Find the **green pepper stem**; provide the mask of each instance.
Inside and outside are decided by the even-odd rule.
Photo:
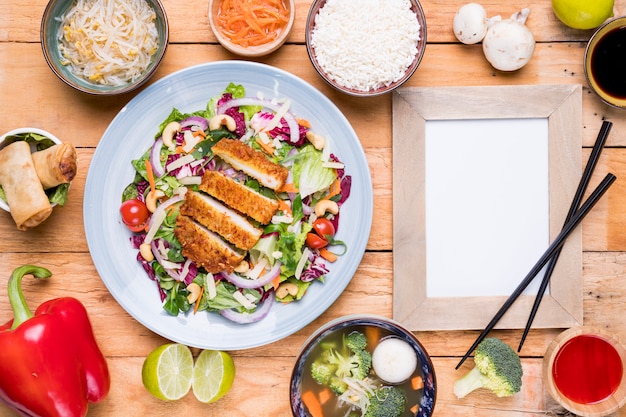
[[[32,265],[24,265],[14,270],[8,282],[8,296],[14,315],[13,323],[11,329],[17,328],[20,324],[34,316],[33,315],[27,304],[21,288],[21,282],[24,275],[32,274],[36,278],[49,278],[52,274],[48,269]]]

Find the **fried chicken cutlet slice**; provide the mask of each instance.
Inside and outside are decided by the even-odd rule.
[[[199,189],[224,203],[228,206],[252,218],[262,224],[268,224],[277,210],[279,205],[278,201],[267,197],[248,187],[230,178],[219,172],[206,170],[204,174]]]
[[[174,232],[183,247],[182,252],[184,256],[190,259],[198,265],[204,267],[208,273],[217,273],[224,271],[231,273],[234,269],[245,257],[245,252],[236,249],[226,242],[218,235],[186,216],[178,214],[176,226]]]
[[[186,194],[186,201],[180,208],[180,214],[190,217],[208,229],[218,234],[237,247],[244,250],[250,250],[262,235],[263,230],[254,226],[245,217],[206,194],[200,192],[188,191]]]
[[[263,186],[276,190],[283,186],[288,176],[288,169],[279,164],[275,163],[268,159],[264,153],[251,148],[250,146],[238,140],[230,139],[222,139],[212,147],[212,152],[234,168],[243,172],[259,181]]]

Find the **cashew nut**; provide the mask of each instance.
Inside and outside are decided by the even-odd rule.
[[[234,119],[230,116],[225,114],[221,114],[213,117],[209,122],[209,130],[218,130],[221,126],[225,126],[230,132],[235,131],[236,127],[236,123]]]
[[[154,260],[154,255],[152,251],[151,246],[149,243],[142,243],[139,248],[141,256],[142,256],[145,261],[150,262]]]
[[[306,136],[306,137],[313,146],[318,150],[322,150],[325,144],[325,140],[322,136],[311,131],[307,131]]]
[[[238,265],[234,268],[234,271],[238,273],[244,273],[248,271],[249,269],[249,265],[248,261],[244,260]]]
[[[162,136],[163,145],[171,149],[175,146],[173,139],[175,134],[181,129],[181,125],[177,121],[172,121],[163,129]]]
[[[321,200],[315,205],[314,210],[317,217],[321,217],[328,213],[334,214],[338,214],[339,210],[338,204],[331,200]]]
[[[288,295],[294,296],[295,297],[298,293],[298,288],[296,284],[288,282],[284,282],[280,284],[276,290],[276,297],[280,299],[284,298]]]
[[[199,299],[201,291],[201,287],[196,283],[190,283],[186,288],[189,293],[187,297],[189,304],[193,303]]]
[[[151,191],[147,194],[146,199],[146,206],[150,212],[154,213],[156,209],[156,205],[158,198],[165,196],[164,192],[160,190],[154,190],[156,191]]]

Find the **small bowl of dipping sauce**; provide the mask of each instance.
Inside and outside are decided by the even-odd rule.
[[[282,46],[291,32],[295,19],[295,0],[210,0],[208,15],[211,28],[218,41],[223,47],[231,52],[244,57],[258,57],[270,54]]]
[[[354,314],[335,319],[318,328],[305,342],[298,355],[291,375],[290,388],[291,411],[294,417],[309,417],[313,416],[342,417],[349,415],[363,415],[368,407],[378,407],[373,396],[393,402],[395,410],[404,409],[403,417],[432,417],[435,405],[437,385],[433,363],[424,347],[413,333],[394,320],[375,315]],[[346,369],[345,364],[350,364]]]
[[[587,45],[584,58],[584,68],[587,81],[590,87],[600,98],[604,103],[617,108],[626,108],[626,15],[608,21],[598,28],[591,37]]]
[[[335,89],[352,96],[375,96],[385,94],[399,87],[409,79],[417,69],[424,55],[426,46],[426,19],[419,0],[314,0],[309,11],[305,31],[307,51],[312,64],[320,76]]]
[[[159,0],[116,0],[116,7],[110,7],[105,0],[51,0],[46,6],[42,19],[40,33],[43,53],[48,65],[57,77],[70,86],[82,92],[94,95],[114,95],[126,93],[137,89],[148,81],[156,71],[165,54],[168,42],[169,29],[164,7]]]
[[[543,370],[543,377],[550,395],[562,406],[571,412],[581,416],[592,417],[606,416],[615,412],[626,403],[626,380],[624,371],[626,370],[626,350],[619,340],[604,330],[582,326],[569,329],[560,334],[549,346],[544,357]]]

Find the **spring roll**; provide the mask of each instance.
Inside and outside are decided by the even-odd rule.
[[[29,144],[24,141],[16,141],[0,150],[0,184],[2,185],[10,212],[19,230],[27,230],[40,224],[48,218],[52,211],[52,207],[37,175],[33,161]]]
[[[73,145],[69,143],[64,143],[55,145],[44,150],[32,153],[32,157],[37,174],[42,184],[44,189],[53,188],[60,184],[71,182],[76,174],[77,168],[77,157],[75,149]]]

